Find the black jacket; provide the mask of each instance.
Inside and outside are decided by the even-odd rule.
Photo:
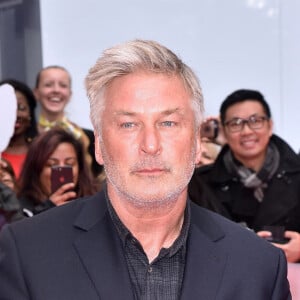
[[[238,177],[232,177],[225,168],[223,160],[224,153],[228,150],[228,145],[224,146],[217,158],[214,164],[196,169],[189,186],[189,197],[196,203],[219,213],[234,221],[243,223],[256,231],[260,230],[266,225],[278,225],[285,226],[286,230],[290,230],[300,232],[300,160],[298,155],[291,149],[289,145],[277,136],[273,135],[271,139],[278,148],[280,155],[280,163],[278,169],[272,179],[268,182],[268,186],[264,191],[265,196],[263,202],[259,203],[254,197],[253,190],[245,187],[240,181]]]
[[[5,227],[0,234],[0,299],[27,300],[31,299],[54,300],[101,300],[134,300],[123,244],[109,214],[104,191],[93,196],[75,200],[35,216]],[[286,271],[287,265],[283,252],[264,241],[251,232],[213,213],[192,204],[189,235],[186,246],[186,254],[185,269],[180,300],[204,299],[209,300],[286,300],[291,299],[289,291]]]
[[[13,191],[8,187],[4,184],[0,182],[0,228],[6,223],[11,223],[11,222],[19,220],[23,218],[23,215],[21,211],[21,207],[19,201],[16,196],[14,191]]]

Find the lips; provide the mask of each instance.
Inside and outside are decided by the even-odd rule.
[[[171,171],[167,168],[156,167],[154,168],[146,168],[136,169],[131,173],[133,173],[138,176],[153,177],[158,177],[166,173],[170,172]]]
[[[24,124],[28,122],[28,118],[18,117],[15,123],[15,127],[16,129],[19,128]]]
[[[163,169],[155,168],[153,169],[145,169],[137,170],[136,173],[140,173],[151,174],[160,173],[166,171]]]

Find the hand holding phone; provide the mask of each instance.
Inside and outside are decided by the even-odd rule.
[[[273,243],[284,244],[288,242],[289,242],[290,239],[285,237],[284,235],[285,231],[285,227],[283,226],[264,226],[262,230],[271,232],[272,235],[270,237],[266,237],[266,241],[267,240]]]
[[[216,139],[218,135],[219,131],[219,124],[218,120],[214,119],[211,119],[205,122],[201,125],[201,137],[205,137],[212,140]]]
[[[61,186],[67,183],[73,182],[73,171],[72,166],[52,166],[51,169],[51,192],[53,193],[58,190]]]

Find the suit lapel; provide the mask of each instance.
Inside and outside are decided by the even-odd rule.
[[[74,246],[83,265],[100,298],[109,299],[132,300],[134,298],[126,262],[122,250],[122,245],[108,212],[105,199],[104,194],[100,193],[86,201],[74,225],[78,231],[77,237],[74,241]],[[199,299],[203,299],[207,300],[214,299],[220,287],[222,277],[225,267],[227,256],[220,248],[217,241],[224,237],[224,233],[200,207],[193,208],[194,204],[191,203],[191,226],[187,246],[187,257],[181,298],[182,300]]]
[[[217,241],[223,239],[224,235],[223,231],[213,222],[205,214],[199,213],[199,208],[193,209],[192,207],[192,215],[190,233],[187,246],[187,254],[185,272],[181,298],[182,300],[197,299],[204,299],[206,300],[215,299],[220,286],[227,259],[227,254],[222,250]]]
[[[101,299],[134,299],[129,276],[125,259],[122,250],[122,245],[120,240],[108,213],[106,205],[106,201],[103,194],[98,195],[92,198],[91,201],[87,202],[74,225],[81,231],[74,243],[76,250],[88,275],[93,283]]]

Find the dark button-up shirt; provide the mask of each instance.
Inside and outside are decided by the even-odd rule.
[[[161,249],[159,255],[150,263],[140,243],[130,232],[121,221],[118,216],[107,197],[109,212],[123,244],[124,254],[126,259],[135,299],[140,300],[151,300],[155,299],[164,300],[176,300],[180,298],[182,282],[184,274],[186,250],[186,244],[190,223],[190,207],[188,203],[186,207],[183,225],[180,234],[171,247]]]

